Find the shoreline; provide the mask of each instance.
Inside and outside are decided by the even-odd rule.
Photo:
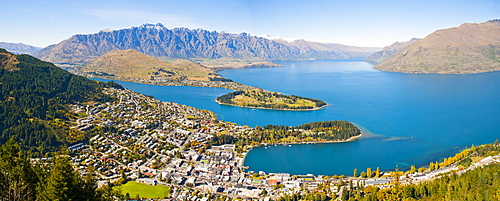
[[[328,106],[329,106],[329,104],[323,105],[323,106],[311,109],[283,109],[267,108],[261,107],[243,106],[236,105],[225,103],[219,102],[216,98],[214,101],[219,104],[222,105],[226,105],[238,107],[244,108],[259,109],[275,110],[288,111],[313,111],[322,109]]]
[[[280,145],[305,144],[321,144],[336,143],[351,142],[357,140],[357,139],[362,137],[365,136],[363,133],[359,133],[361,134],[349,138],[344,140],[325,141],[317,141],[299,142],[279,143],[274,143],[272,144]],[[265,145],[268,145],[264,143],[251,147],[259,147],[263,145],[267,146]],[[270,143],[269,145],[271,145]]]
[[[213,87],[218,88],[223,88],[233,90],[243,90],[240,88],[235,88],[224,86],[210,86],[192,85],[179,83],[170,85],[165,83],[154,83],[139,79],[134,80],[120,77],[116,77],[94,76],[88,76],[84,75],[85,77],[90,78],[103,79],[111,81],[120,81],[136,83],[160,86],[180,86],[201,87],[205,87],[209,88]],[[286,111],[313,111],[322,109],[328,106],[330,105],[328,103],[320,107],[315,108],[311,109],[282,109],[270,108],[258,107],[242,106],[224,103],[220,102],[215,99],[215,103],[216,102],[221,105],[226,105],[244,108],[261,109],[275,110]],[[253,88],[258,90],[262,90],[259,88],[241,84],[233,81],[236,85]],[[212,81],[206,81],[209,82],[214,82]]]
[[[135,78],[130,78],[114,76],[94,76],[87,74],[80,74],[76,72],[72,72],[72,73],[83,76],[90,79],[102,79],[112,81],[117,81],[130,82],[134,83],[151,85],[162,86],[185,86],[194,87],[217,88],[221,88],[233,90],[237,91],[240,90],[261,90],[260,88],[246,85],[233,81],[229,82],[217,81],[212,81],[190,80],[187,79],[183,80],[174,80],[162,81],[146,80]]]
[[[301,142],[281,143],[274,143],[274,145],[290,145],[295,144],[293,145],[302,144],[315,144],[320,143],[324,144],[331,143],[340,143],[356,141],[358,139],[366,135],[362,134],[364,133],[359,133],[361,134],[349,138],[345,140],[326,141],[322,142]],[[242,157],[238,163],[239,167],[243,169],[248,169],[248,166],[244,166],[244,163],[248,154],[252,149],[257,147],[270,145],[272,144],[261,143],[254,146],[250,146],[247,150],[247,151],[242,153]]]

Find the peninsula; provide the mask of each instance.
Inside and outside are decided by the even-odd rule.
[[[219,97],[216,101],[221,104],[226,104],[245,107],[249,107],[284,110],[312,110],[319,109],[327,105],[325,102],[314,99],[295,96],[288,96],[274,92],[268,92],[256,87],[244,85],[223,77],[214,70],[203,65],[190,61],[181,59],[171,62],[165,62],[154,58],[134,50],[114,50],[94,60],[89,64],[77,69],[71,69],[72,72],[88,77],[127,81],[149,84],[162,85],[169,86],[182,85],[202,87],[218,87],[231,89],[238,91]],[[262,63],[254,67],[261,67],[267,64]]]
[[[328,105],[326,102],[316,99],[308,98],[292,95],[284,95],[280,93],[276,92],[272,92],[261,90],[243,90],[239,91],[236,91],[216,98],[216,103],[223,104],[244,107],[280,110],[315,110],[320,109]]]

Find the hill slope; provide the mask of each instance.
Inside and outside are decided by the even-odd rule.
[[[343,55],[329,54],[334,49],[329,49],[326,51],[317,51],[320,55],[311,53],[309,54],[302,54],[301,49],[296,46],[291,46],[281,43],[245,33],[235,34],[197,29],[192,30],[185,28],[166,29],[162,24],[146,24],[139,27],[110,31],[102,31],[96,34],[80,35],[75,35],[55,45],[52,45],[38,52],[36,56],[41,59],[47,61],[60,64],[83,64],[88,63],[92,60],[107,53],[112,50],[118,50],[133,49],[153,57],[164,60],[173,59],[217,59],[224,58],[265,60],[269,61],[311,59],[317,58],[326,59],[333,59],[344,58],[349,55],[349,51],[339,50]],[[368,55],[375,51],[366,50],[362,50]],[[360,55],[356,52],[356,57]]]
[[[403,42],[396,42],[392,44],[389,46],[384,47],[383,49],[371,55],[364,60],[365,61],[376,63],[379,63],[387,58],[391,56],[405,46],[413,42],[415,42],[421,40],[421,39],[414,38],[409,41]]]
[[[69,105],[76,102],[99,101],[108,101],[112,98],[102,93],[102,89],[107,85],[83,77],[74,75],[57,67],[50,63],[42,61],[28,55],[15,55],[0,48],[0,145],[13,138],[25,147],[36,153],[45,153],[49,151],[57,151],[61,145],[67,145],[87,138],[86,134],[70,129],[70,121],[78,117],[70,110]]]
[[[211,70],[191,61],[183,60],[177,60],[171,63],[164,62],[134,50],[114,50],[104,55],[97,58],[87,65],[83,66],[80,70],[85,73],[96,75],[102,75],[117,76],[127,78],[134,78],[146,80],[155,79],[179,79],[202,80],[208,81],[212,78],[216,77],[217,74]]]
[[[407,45],[390,57],[374,67],[379,70],[410,73],[436,73],[455,74],[478,73],[500,70],[500,20],[492,20],[479,24],[467,23],[463,24],[459,27],[440,30],[436,31],[419,41]]]

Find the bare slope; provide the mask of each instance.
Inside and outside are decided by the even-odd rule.
[[[94,60],[89,64],[82,67],[80,71],[92,76],[115,76],[125,78],[135,78],[144,80],[161,79],[178,79],[201,80],[208,81],[212,78],[216,77],[217,74],[211,70],[191,61],[185,60],[177,60],[170,63],[158,60],[147,55],[134,50],[114,50]]]
[[[431,73],[458,74],[479,73],[500,70],[500,20],[493,20],[479,24],[467,23],[463,24],[459,27],[440,30],[436,31],[419,41],[407,45],[390,57],[374,67],[374,68],[385,71],[412,73]]]

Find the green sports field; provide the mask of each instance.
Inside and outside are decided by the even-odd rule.
[[[137,197],[138,194],[140,198],[162,198],[169,197],[170,193],[170,188],[166,186],[162,185],[153,186],[141,183],[135,182],[137,181],[130,181],[120,187],[123,195],[125,195],[129,192],[130,197],[133,198]]]

